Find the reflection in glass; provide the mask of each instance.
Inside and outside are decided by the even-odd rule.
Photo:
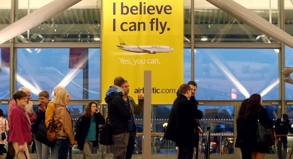
[[[280,98],[278,89],[279,85],[278,70],[278,53],[273,49],[196,49],[195,54],[195,79],[198,85],[196,97],[199,100],[233,100],[235,99],[242,100],[249,97],[252,93],[260,93],[263,100],[271,100]]]
[[[293,67],[293,52],[292,48],[291,48],[287,46],[285,46],[285,67]],[[293,85],[288,83],[285,83],[285,96],[286,100],[292,100],[293,98],[292,93],[293,95]]]
[[[9,83],[10,75],[10,69],[9,71],[10,66],[9,61],[10,56],[10,52],[9,48],[0,48],[0,59],[1,57],[0,64],[0,99],[9,99],[9,91],[10,81]]]
[[[8,108],[8,105],[1,104],[0,107],[0,109],[2,109],[4,114],[4,118],[8,118],[7,117],[8,110],[7,112]]]
[[[5,28],[10,25],[11,20],[10,20],[11,4],[11,0],[1,0],[0,3],[0,18],[1,16],[0,20],[1,18],[0,23],[0,30],[4,29]],[[6,43],[10,42],[8,41],[4,42]]]
[[[277,41],[270,39],[268,41],[262,38],[256,38],[264,34],[255,29],[245,24],[231,15],[216,7],[204,0],[195,0],[194,13],[195,11],[194,19],[195,23],[194,25],[195,35],[194,33],[195,42],[215,43],[224,42],[244,42],[267,43],[276,43]],[[279,24],[279,15],[277,3],[277,0],[267,1],[264,3],[257,3],[261,1],[251,1],[249,2],[241,0],[236,0],[234,1],[245,7],[259,16],[265,19],[271,23],[278,26]],[[191,35],[184,35],[188,38]]]
[[[277,119],[278,115],[278,106],[271,105],[267,106],[265,105],[263,106],[268,112],[269,117],[275,121]]]
[[[87,1],[88,5],[84,6],[83,7],[83,3],[77,3],[74,7],[64,11],[63,12],[31,29],[29,31],[25,32],[16,38],[16,42],[23,43],[29,43],[33,42],[35,43],[48,42],[87,42],[85,43],[94,42],[100,42],[100,33],[101,29],[100,24],[100,11],[97,7],[96,1]],[[17,15],[21,18],[27,15],[27,9],[19,9]],[[29,11],[32,12],[39,8],[33,8]]]
[[[73,125],[75,125],[75,121],[76,122],[78,118],[82,116],[84,112],[84,106],[82,105],[68,105],[67,108],[69,111],[73,121]]]
[[[191,50],[189,49],[184,49],[184,82],[186,83],[191,80]]]
[[[53,88],[58,85],[61,85],[65,87],[69,93],[72,100],[77,99],[100,99],[100,49],[83,49],[81,52],[80,49],[75,50],[66,48],[53,49],[41,48],[30,48],[22,49],[22,48],[17,50],[17,73],[16,77],[17,83],[17,89],[23,86],[30,88],[32,92],[32,99],[38,99],[37,94],[42,90],[46,90],[52,92]]]

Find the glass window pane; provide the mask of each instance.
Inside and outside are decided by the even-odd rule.
[[[7,118],[8,108],[8,104],[0,104],[0,109],[2,109],[4,114],[4,118],[8,119]]]
[[[10,49],[8,48],[0,48],[0,55],[1,59],[0,64],[0,99],[9,99],[10,93],[9,95],[10,77],[10,66],[9,62],[10,54]]]
[[[191,80],[191,50],[189,49],[184,49],[184,82],[186,83]]]
[[[249,97],[252,93],[260,93],[263,100],[268,100],[279,99],[279,95],[278,60],[278,50],[270,49],[195,49],[195,79],[198,85],[198,88],[196,98],[200,100],[211,100],[215,99],[220,100],[242,100]]]
[[[203,113],[203,117],[200,121],[200,124],[204,132],[207,132],[207,129],[210,128],[211,136],[210,148],[210,152],[213,154],[233,154],[234,152],[234,147],[232,146],[234,142],[234,106],[198,106],[198,109],[202,111]],[[202,137],[200,140],[200,152],[204,153],[205,151],[206,137]]]
[[[207,1],[205,0],[195,0],[194,13],[195,11],[194,22],[195,22],[194,29],[195,34],[194,35],[196,42],[206,42],[210,43],[217,42],[245,42],[268,43],[276,43],[277,41],[269,38],[262,33],[239,20],[222,10],[216,7]],[[278,0],[262,1],[251,1],[235,0],[236,3],[238,3],[251,11],[275,25],[278,26],[279,24],[278,15],[279,17],[278,6]],[[188,28],[189,24],[185,23],[186,27],[184,28]],[[186,37],[189,37],[190,34],[187,34]],[[189,33],[187,30],[185,33]]]
[[[292,20],[291,16],[292,17],[291,15],[293,14],[293,3],[291,0],[289,1],[284,1],[284,5],[285,9],[284,14],[285,21],[284,19],[285,23],[285,30],[288,34],[293,35],[292,24]]]
[[[100,1],[92,0],[83,0],[75,5],[53,17],[24,33],[18,36],[16,39],[17,42],[24,43],[37,42],[35,43],[46,42],[100,42],[100,9],[98,8],[98,4],[100,7]],[[36,0],[20,0],[19,3],[18,17],[19,19],[53,1],[53,0],[40,1]]]
[[[8,24],[9,26],[11,21],[10,20],[11,4],[11,0],[1,0],[0,3],[0,29],[1,30],[8,26]],[[6,41],[7,44],[10,41]]]
[[[291,48],[287,46],[285,46],[285,67],[292,67],[293,69],[293,52],[292,48]],[[289,83],[286,83],[285,81],[285,98],[288,100],[292,100],[293,98],[292,93],[293,95],[293,85]],[[291,74],[293,72],[292,70]]]
[[[275,121],[277,119],[278,115],[278,106],[269,105],[265,105],[263,106],[268,112],[269,117]]]
[[[17,49],[17,77],[16,75],[17,83],[17,89],[23,86],[30,88],[32,92],[32,99],[37,99],[38,93],[42,90],[46,90],[52,92],[53,88],[58,85],[65,86],[69,93],[72,100],[81,99],[94,99],[96,100],[100,98],[100,49],[79,49],[57,48],[50,49],[46,48],[25,48]],[[88,67],[86,66],[88,61]]]

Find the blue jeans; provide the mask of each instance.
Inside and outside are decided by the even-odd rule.
[[[68,139],[57,139],[56,142],[57,147],[58,151],[58,159],[67,159],[68,149],[69,151],[69,144],[70,146]]]

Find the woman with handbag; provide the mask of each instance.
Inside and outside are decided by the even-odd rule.
[[[15,149],[15,153],[19,159],[30,159],[30,157],[28,149],[27,144],[32,141],[32,138],[30,128],[30,120],[25,108],[25,107],[27,103],[27,94],[22,91],[18,91],[13,94],[13,98],[16,102],[17,104],[18,105],[11,109],[9,120],[9,129],[10,127],[9,133],[9,137],[8,139],[10,143],[11,141],[14,149]]]
[[[265,155],[265,153],[269,153],[269,146],[263,144],[259,142],[259,133],[258,135],[259,129],[259,124],[260,124],[268,129],[273,129],[271,128],[275,125],[274,124],[273,120],[269,117],[267,110],[262,106],[262,102],[261,97],[259,94],[252,94],[249,99],[248,102],[245,113],[245,121],[244,126],[245,124],[245,129],[247,130],[246,137],[244,144],[245,148],[249,151],[251,151],[251,158],[254,159],[264,159]]]
[[[98,105],[96,102],[92,101],[87,104],[87,105],[85,109],[85,113],[79,118],[79,122],[77,124],[75,132],[76,132],[75,139],[77,141],[79,150],[83,151],[83,159],[91,159],[93,147],[98,146],[99,126],[99,124],[104,124],[105,120],[101,113],[99,112]]]
[[[8,125],[8,121],[3,117],[4,114],[2,109],[0,109],[0,130],[1,134],[0,147],[0,159],[4,158],[3,157],[3,153],[7,152],[6,151],[5,147],[7,139],[7,132],[9,129]]]
[[[72,118],[67,108],[66,108],[70,101],[70,97],[68,92],[65,90],[60,90],[57,94],[54,101],[56,108],[54,116],[54,121],[53,119],[57,139],[56,142],[57,147],[58,151],[58,159],[66,159],[69,149],[69,147],[73,147],[76,143],[74,139],[74,134],[73,129]]]

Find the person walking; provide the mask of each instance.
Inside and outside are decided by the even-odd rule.
[[[125,83],[125,79],[122,77],[116,77],[114,80],[114,85],[110,86],[111,87],[107,90],[105,100],[108,105],[108,115],[112,132],[113,145],[114,149],[113,154],[114,154],[113,159],[125,159],[128,144],[129,136],[128,120],[130,119],[131,115],[130,110],[126,107],[125,102],[123,99],[124,92],[123,88],[122,88]]]
[[[93,147],[99,146],[98,142],[99,132],[99,124],[105,124],[105,120],[103,116],[99,111],[97,102],[92,101],[87,104],[87,105],[85,109],[85,113],[80,117],[80,123],[78,123],[78,125],[76,129],[75,140],[77,141],[78,147],[79,150],[83,151],[83,159],[91,159],[92,157],[92,151]]]
[[[269,146],[265,146],[261,145],[258,144],[257,139],[258,122],[264,126],[268,128],[273,128],[274,124],[273,120],[269,117],[267,110],[262,106],[262,102],[261,97],[259,94],[252,94],[249,99],[244,118],[245,118],[244,128],[247,130],[245,141],[245,149],[249,150],[251,153],[251,158],[254,159],[264,159],[265,155],[265,153],[269,153]]]
[[[13,98],[16,102],[17,106],[13,107],[9,118],[9,142],[12,142],[12,144],[15,150],[16,154],[15,154],[17,158],[22,159],[30,159],[30,157],[28,147],[28,143],[32,141],[32,138],[30,129],[31,125],[29,117],[29,115],[27,114],[25,106],[27,105],[27,94],[22,91],[18,91],[14,93]]]
[[[245,120],[245,113],[248,102],[249,99],[246,99],[242,101],[241,106],[239,110],[236,122],[237,131],[237,135],[235,147],[240,148],[242,157],[242,159],[251,159],[251,153],[247,147],[245,146],[245,142],[247,130],[245,128],[245,124],[244,126]]]
[[[142,93],[139,93],[137,99],[138,97],[138,104],[135,103],[134,99],[130,96],[129,95],[129,84],[127,80],[126,79],[122,89],[123,87],[125,95],[124,93],[123,99],[125,102],[126,107],[128,108],[131,113],[131,117],[128,121],[129,134],[128,147],[127,145],[126,159],[131,159],[134,149],[135,142],[137,129],[136,127],[135,120],[135,115],[140,115],[143,110],[144,102],[144,97]]]
[[[287,136],[288,132],[292,133],[292,129],[288,119],[288,115],[287,114],[283,114],[282,117],[277,119],[275,123],[275,132],[277,136],[277,145],[278,159],[286,159],[287,153],[287,149],[288,143]]]
[[[164,135],[164,139],[166,139],[171,140],[176,142],[176,146],[179,148],[178,159],[192,159],[194,151],[194,147],[195,147],[199,144],[194,141],[196,141],[196,137],[194,134],[195,129],[197,129],[197,124],[195,120],[194,119],[194,104],[189,100],[191,96],[191,92],[190,87],[188,84],[182,84],[179,89],[179,94],[175,100],[174,100],[172,108],[169,117],[169,121]]]

